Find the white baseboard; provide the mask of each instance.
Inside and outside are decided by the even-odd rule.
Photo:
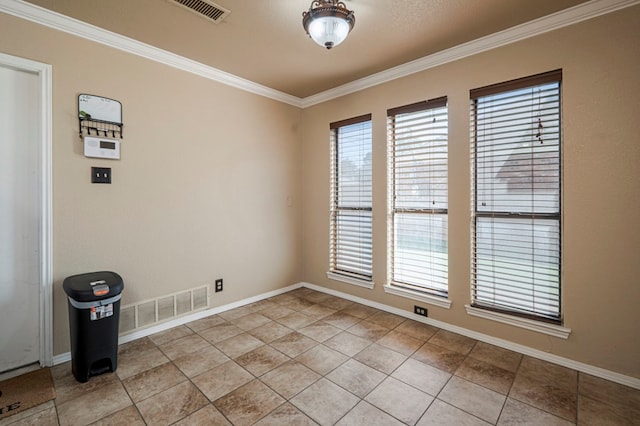
[[[119,345],[193,321],[276,296],[298,288],[303,287],[329,294],[420,322],[453,332],[487,343],[529,356],[569,368],[607,380],[640,390],[640,379],[632,377],[549,353],[523,345],[515,343],[430,318],[424,318],[404,310],[338,291],[333,290],[305,282],[301,282],[283,288],[249,298],[182,317],[119,337]],[[57,365],[71,360],[70,351],[53,357],[53,364]]]

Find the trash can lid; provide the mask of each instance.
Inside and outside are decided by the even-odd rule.
[[[68,296],[73,299],[80,302],[87,302],[105,299],[118,295],[124,290],[124,284],[120,275],[114,272],[108,271],[100,271],[75,275],[67,277],[63,282],[63,288]]]

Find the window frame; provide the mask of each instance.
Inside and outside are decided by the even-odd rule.
[[[340,130],[350,126],[368,123],[368,139],[359,141],[360,145],[368,145],[368,151],[372,158],[373,152],[372,121],[372,114],[366,114],[348,119],[330,123],[330,208],[329,217],[330,221],[329,250],[329,270],[327,274],[328,278],[339,281],[367,288],[373,288],[373,205],[372,164],[369,165],[369,174],[371,181],[369,188],[369,196],[370,202],[367,207],[357,206],[346,206],[340,204],[341,181],[340,174],[340,155],[341,151],[340,146],[341,141]],[[341,213],[358,216],[363,213],[368,213],[369,219],[368,231],[359,229],[351,229],[355,232],[360,232],[356,238],[362,239],[368,235],[368,253],[360,253],[354,252],[357,257],[356,261],[363,265],[369,264],[368,273],[363,273],[363,268],[356,268],[350,269],[344,266],[347,255],[341,256],[341,244],[348,245],[341,236],[341,230],[345,228],[338,225]],[[358,223],[363,219],[357,219]]]
[[[384,288],[386,292],[433,304],[445,308],[450,308],[448,281],[449,255],[448,246],[448,220],[449,216],[448,195],[448,148],[449,140],[448,129],[449,125],[448,116],[448,98],[445,96],[390,109],[387,111],[388,175],[388,185],[387,253],[387,284]],[[414,207],[399,207],[398,202],[398,179],[407,178],[406,174],[398,171],[397,163],[400,157],[397,153],[398,145],[396,135],[396,117],[400,115],[433,111],[440,114],[437,110],[443,108],[447,127],[445,162],[445,179],[446,185],[444,189],[446,202],[444,207],[430,208],[416,206],[422,202],[416,201]],[[434,279],[433,275],[427,276],[425,281],[418,283],[418,279],[414,277],[406,281],[401,280],[395,273],[400,269],[397,265],[409,259],[397,257],[396,225],[400,226],[398,219],[404,216],[411,216],[429,218],[445,217],[446,225],[439,231],[445,233],[446,249],[444,271],[445,276]],[[425,167],[434,166],[434,161],[430,158],[427,164],[419,165],[421,173],[425,171]],[[430,148],[421,147],[410,150],[412,156],[419,154],[421,150]],[[428,125],[427,119],[418,118],[418,126]],[[404,274],[418,273],[419,267],[412,271],[406,270]],[[429,142],[429,134],[424,134],[424,141]],[[407,203],[406,199],[399,203]],[[429,182],[425,179],[421,182]]]
[[[566,338],[570,330],[560,327],[564,322],[562,304],[562,234],[563,230],[562,199],[562,155],[563,151],[562,122],[562,69],[552,71],[479,88],[470,91],[471,135],[471,179],[472,183],[471,212],[471,302],[466,311],[474,315],[506,322],[509,317],[516,318],[513,324],[550,334],[547,329],[552,329]],[[478,122],[477,115],[479,99],[494,95],[502,95],[525,89],[532,89],[557,82],[557,118],[558,122],[557,137],[557,156],[558,160],[557,169],[558,178],[557,183],[558,203],[557,210],[553,212],[533,211],[506,211],[478,209],[478,169]],[[510,307],[500,306],[496,303],[492,304],[477,299],[479,285],[477,267],[478,218],[519,221],[529,220],[533,229],[535,221],[557,221],[557,260],[554,264],[557,268],[557,315],[545,314],[534,308],[530,311],[514,308],[515,302]],[[537,241],[533,236],[531,250],[534,250]],[[548,324],[548,326],[534,326],[535,322]],[[537,288],[534,283],[531,288]],[[531,168],[533,172],[533,159]]]

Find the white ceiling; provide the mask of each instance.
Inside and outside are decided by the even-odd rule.
[[[214,0],[232,13],[217,25],[186,10],[169,0],[29,0],[29,2],[62,14],[165,50],[295,97],[305,98],[409,62],[581,4],[587,0],[346,0],[347,7],[354,11],[356,18],[355,27],[345,42],[331,50],[323,49],[307,37],[302,26],[302,12],[310,7],[310,0]]]

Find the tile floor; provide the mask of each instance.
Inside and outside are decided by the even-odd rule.
[[[117,372],[93,377],[85,384],[77,383],[71,374],[69,362],[52,368],[57,395],[55,400],[4,420],[0,424],[69,425],[253,425],[505,425],[520,424],[543,425],[640,425],[640,391],[516,353],[427,325],[309,289],[302,288],[266,300],[219,314],[121,345]]]

